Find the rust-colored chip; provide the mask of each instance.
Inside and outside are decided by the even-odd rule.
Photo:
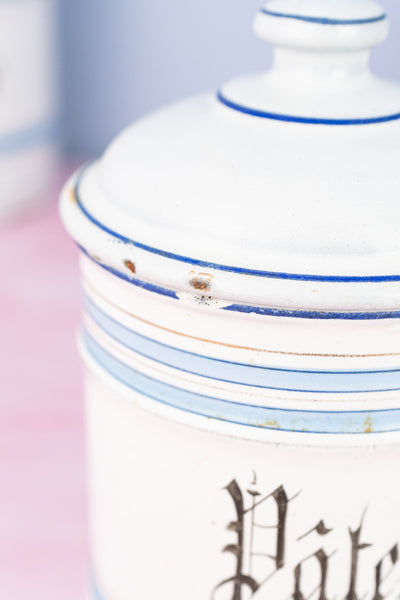
[[[134,274],[136,273],[136,267],[134,263],[133,262],[129,260],[125,260],[124,263],[127,268]]]
[[[72,202],[77,203],[77,199],[74,186],[72,187],[69,192],[70,198]]]
[[[190,280],[190,286],[197,290],[206,291],[210,290],[211,284],[210,286],[210,281],[205,279],[199,278],[194,278]]]

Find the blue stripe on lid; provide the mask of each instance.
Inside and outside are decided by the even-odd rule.
[[[298,274],[279,272],[259,270],[238,267],[220,264],[188,257],[163,250],[146,245],[122,235],[111,229],[92,215],[85,206],[80,195],[80,185],[88,167],[82,169],[77,178],[74,191],[77,204],[79,208],[84,215],[90,222],[109,235],[119,241],[145,251],[168,259],[218,271],[235,273],[265,278],[287,280],[340,283],[369,283],[400,282],[400,275],[354,276],[320,275]]]
[[[281,114],[253,108],[240,104],[229,99],[220,90],[217,94],[218,100],[225,106],[237,112],[256,117],[273,120],[293,123],[319,125],[335,126],[370,125],[394,121],[400,119],[400,112],[389,115],[380,116],[380,117],[344,119],[332,119],[317,117],[307,117],[292,115]]]
[[[372,17],[361,19],[337,19],[326,17],[317,17],[295,14],[285,13],[273,11],[263,7],[260,12],[268,16],[279,18],[291,19],[320,25],[325,25],[338,26],[364,25],[373,24],[384,20],[388,17],[385,13]]]

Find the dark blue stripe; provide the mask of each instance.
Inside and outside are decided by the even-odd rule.
[[[299,310],[285,310],[247,305],[236,304],[221,308],[224,310],[252,314],[250,313],[266,316],[313,319],[328,320],[340,319],[341,320],[373,320],[396,319],[400,319],[400,311],[362,312],[331,312],[321,311]]]
[[[400,112],[393,114],[380,117],[353,119],[330,119],[315,117],[305,117],[282,114],[260,110],[245,106],[232,101],[225,97],[220,90],[216,95],[220,102],[227,107],[241,113],[252,116],[262,118],[280,121],[304,124],[336,126],[366,125],[383,123],[398,120],[400,119]],[[329,278],[328,280],[340,281],[340,278]],[[351,278],[345,278],[344,280],[351,280]],[[362,281],[367,278],[361,278]]]
[[[274,17],[292,19],[316,24],[325,25],[363,25],[376,23],[384,20],[388,17],[384,13],[380,15],[373,17],[361,19],[336,19],[324,17],[314,17],[295,14],[276,12],[262,7],[261,13]]]
[[[134,278],[100,262],[90,255],[82,246],[78,245],[79,249],[91,260],[104,269],[113,275],[123,280],[136,286],[151,292],[168,297],[179,300],[177,293],[171,290]]]
[[[242,403],[203,395],[174,386],[148,376],[122,362],[103,348],[85,331],[83,337],[87,350],[98,365],[116,380],[143,396],[170,407],[189,413],[229,423],[257,428],[287,432],[322,434],[361,434],[372,431],[376,433],[386,433],[400,430],[400,408],[391,409],[351,411],[322,411],[279,408]]]
[[[83,203],[80,194],[80,184],[87,169],[82,169],[77,179],[75,187],[75,195],[78,206],[84,215],[97,227],[117,240],[124,243],[156,255],[169,259],[201,267],[225,272],[229,272],[267,278],[287,280],[311,281],[315,282],[368,283],[393,282],[400,281],[400,275],[366,276],[335,276],[319,275],[297,274],[278,272],[258,270],[229,266],[192,258],[176,254],[149,246],[133,240],[122,235],[114,231],[95,218],[86,208]]]
[[[366,312],[335,312],[319,311],[297,310],[288,310],[240,304],[233,304],[229,306],[218,308],[221,310],[266,316],[294,318],[330,320],[372,320],[395,319],[400,318],[400,311]],[[119,271],[100,262],[91,256],[85,249],[78,245],[78,246],[86,256],[102,268],[117,277],[125,281],[148,291],[175,299],[180,300],[177,292],[146,282],[131,277]]]

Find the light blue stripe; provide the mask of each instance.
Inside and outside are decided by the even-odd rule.
[[[167,366],[196,375],[230,383],[277,390],[312,393],[367,393],[400,390],[400,370],[374,371],[324,371],[305,371],[254,366],[211,358],[175,348],[161,343],[139,334],[113,319],[96,306],[86,296],[85,305],[87,313],[96,324],[117,342],[145,357]]]
[[[362,434],[366,432],[382,433],[400,431],[400,409],[392,409],[368,411],[320,411],[280,409],[233,402],[194,393],[151,378],[126,365],[104,350],[88,333],[84,331],[83,338],[89,353],[100,366],[116,380],[144,396],[165,405],[190,413],[225,422],[270,430],[278,430],[288,432],[326,434]]]
[[[251,269],[220,264],[184,256],[146,245],[122,235],[101,222],[92,215],[83,203],[80,192],[80,186],[90,164],[80,171],[76,181],[74,191],[78,207],[87,219],[104,232],[125,244],[130,245],[144,251],[172,260],[210,269],[265,278],[288,280],[303,281],[343,283],[369,283],[400,282],[400,275],[343,276],[335,275],[317,275],[301,274],[267,271]]]
[[[38,123],[28,128],[4,135],[0,135],[0,154],[12,153],[45,143],[55,138],[58,131],[57,121],[53,121],[49,121]]]
[[[380,22],[386,19],[387,15],[383,13],[377,16],[363,19],[337,19],[325,17],[317,17],[286,13],[276,12],[262,7],[261,12],[266,15],[279,18],[283,18],[302,21],[315,24],[336,26],[341,25],[365,25]]]
[[[367,118],[339,119],[333,119],[317,117],[308,117],[283,114],[257,109],[237,103],[229,99],[220,91],[217,94],[217,99],[225,106],[240,113],[255,117],[273,120],[293,123],[317,125],[336,126],[357,126],[379,124],[394,121],[400,119],[400,112],[383,116]]]

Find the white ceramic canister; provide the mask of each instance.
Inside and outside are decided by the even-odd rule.
[[[275,64],[269,73],[241,78],[222,87],[218,93],[202,95],[160,111],[125,130],[100,160],[83,168],[65,187],[61,207],[64,223],[80,247],[85,310],[81,349],[85,364],[91,528],[91,598],[98,600],[119,600],[171,598],[178,600],[306,600],[397,600],[400,595],[400,488],[398,478],[400,451],[400,280],[399,191],[400,86],[373,77],[368,68],[370,48],[385,38],[389,20],[373,0],[270,0],[256,17],[256,32],[275,45]]]
[[[39,200],[48,187],[53,178],[56,159],[56,132],[57,102],[55,25],[56,0],[0,0],[0,79],[1,83],[0,98],[0,219],[14,213]]]

